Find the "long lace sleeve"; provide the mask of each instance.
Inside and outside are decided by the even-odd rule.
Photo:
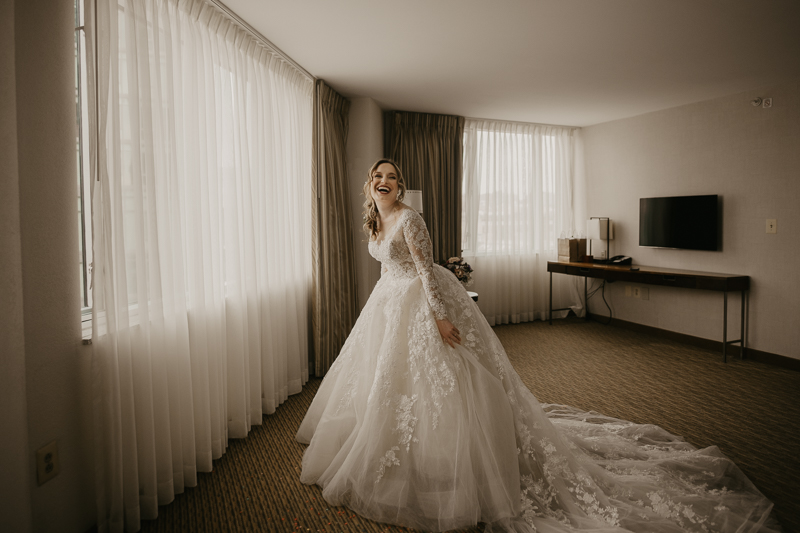
[[[414,212],[409,215],[403,228],[405,240],[415,264],[416,269],[421,280],[430,306],[436,319],[441,320],[447,318],[445,306],[440,294],[435,278],[433,263],[432,244],[424,221],[418,213]]]

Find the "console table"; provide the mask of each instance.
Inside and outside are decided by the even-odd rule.
[[[741,349],[740,355],[743,359],[746,346],[745,313],[750,285],[750,276],[702,272],[635,265],[631,266],[614,266],[607,264],[568,262],[556,262],[548,261],[547,268],[550,278],[549,322],[552,326],[552,274],[557,273],[584,277],[584,302],[587,321],[589,317],[587,293],[588,278],[602,279],[610,282],[623,281],[640,284],[667,286],[723,292],[723,316],[722,349],[723,361],[727,362],[727,345],[740,343]],[[728,292],[741,292],[741,339],[727,341]],[[563,308],[554,311],[567,309]]]

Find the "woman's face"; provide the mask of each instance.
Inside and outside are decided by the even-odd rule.
[[[371,193],[374,200],[382,204],[391,204],[395,202],[399,191],[397,171],[391,163],[383,163],[378,166],[373,175],[370,186]]]

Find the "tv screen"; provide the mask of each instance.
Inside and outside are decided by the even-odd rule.
[[[701,196],[690,196],[647,198],[640,198],[639,246],[715,251],[721,248],[718,195],[703,195]]]

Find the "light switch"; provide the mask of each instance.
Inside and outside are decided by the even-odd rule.
[[[776,234],[777,232],[777,223],[776,219],[767,219],[766,222],[766,233],[771,234]]]

